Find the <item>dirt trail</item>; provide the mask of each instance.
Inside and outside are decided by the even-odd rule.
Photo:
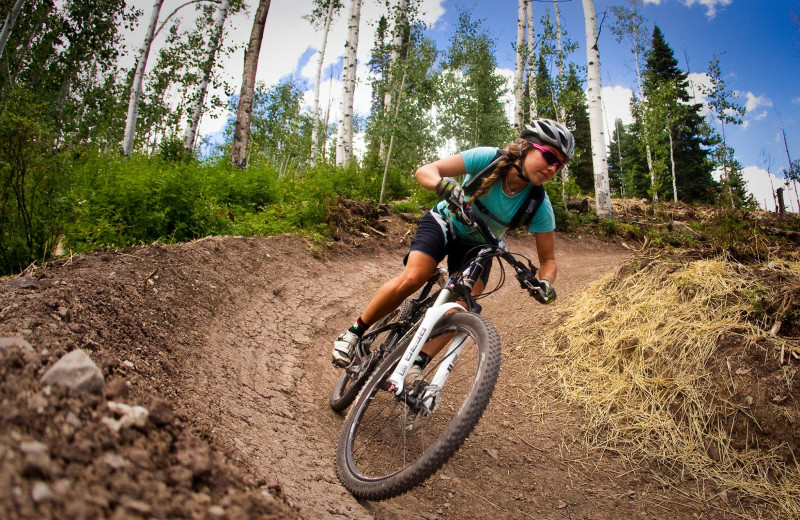
[[[210,326],[212,332],[198,355],[198,378],[188,385],[199,390],[196,404],[209,403],[208,425],[219,434],[226,449],[237,454],[255,472],[282,486],[288,498],[311,518],[497,518],[524,518],[529,515],[559,518],[610,518],[620,515],[670,513],[672,517],[692,518],[697,509],[679,512],[660,499],[646,499],[650,484],[642,474],[613,462],[594,461],[585,454],[569,454],[571,440],[578,435],[577,415],[554,402],[538,413],[530,396],[536,386],[540,352],[535,348],[537,332],[546,328],[558,306],[567,304],[569,295],[629,259],[629,252],[618,245],[560,236],[557,245],[560,273],[557,285],[560,295],[559,304],[548,308],[538,305],[511,282],[484,302],[485,313],[503,336],[505,362],[493,401],[478,427],[454,460],[423,486],[405,496],[382,503],[358,503],[338,484],[332,460],[342,418],[329,410],[326,398],[338,374],[328,363],[330,341],[354,319],[378,286],[397,271],[404,245],[358,257],[339,258],[324,263],[310,258],[294,264],[286,279],[275,278],[274,285],[229,309]],[[535,259],[535,248],[531,238],[509,240],[511,249]],[[587,456],[584,464],[569,464],[564,461]]]
[[[0,497],[9,505],[10,517],[57,517],[58,508],[30,501],[35,481],[44,479],[55,491],[52,504],[82,501],[87,518],[95,511],[105,517],[120,509],[131,517],[224,516],[232,518],[269,517],[259,508],[267,488],[285,504],[268,501],[275,519],[299,515],[308,519],[426,518],[430,519],[567,518],[609,519],[618,517],[725,518],[717,509],[689,500],[682,489],[660,489],[646,468],[630,468],[611,456],[583,452],[573,440],[579,435],[580,412],[555,401],[542,376],[545,362],[537,338],[559,308],[569,304],[569,295],[628,260],[630,254],[621,245],[576,237],[557,236],[559,302],[550,307],[538,305],[510,280],[502,290],[483,301],[485,312],[503,338],[503,366],[495,394],[484,417],[458,454],[425,484],[402,497],[379,503],[357,502],[338,482],[332,462],[342,418],[328,409],[327,398],[338,374],[328,362],[331,340],[351,323],[377,288],[398,271],[411,226],[396,221],[384,237],[355,235],[326,253],[294,236],[259,239],[213,238],[184,245],[103,252],[48,266],[31,276],[27,287],[7,278],[0,286],[0,336],[26,337],[42,356],[30,367],[1,350],[3,425],[8,431],[0,434]],[[66,351],[87,347],[108,378],[104,398],[146,404],[166,399],[177,418],[114,438],[96,420],[106,412],[104,400],[46,393],[35,384],[39,374]],[[48,444],[55,467],[51,475],[31,474],[16,447],[30,439]],[[69,444],[81,442],[89,455],[77,461],[56,448],[65,434]],[[510,238],[510,249],[536,259],[532,237]],[[200,467],[181,447],[205,445],[210,461]],[[78,411],[82,426],[60,427],[68,410]],[[115,451],[131,464],[118,463],[109,474],[107,453]],[[58,481],[71,484],[74,494],[59,494]],[[47,405],[31,412],[31,400]]]

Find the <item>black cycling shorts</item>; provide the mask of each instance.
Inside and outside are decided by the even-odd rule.
[[[438,264],[447,256],[447,269],[451,274],[461,271],[477,254],[484,244],[480,244],[461,240],[453,237],[448,225],[436,211],[428,211],[419,219],[417,232],[412,239],[409,252],[414,251],[419,251],[432,257]],[[480,278],[486,287],[491,269],[492,262],[487,262]],[[407,261],[408,253],[403,260],[404,266]]]

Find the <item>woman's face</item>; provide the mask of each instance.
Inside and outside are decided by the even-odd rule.
[[[563,166],[565,159],[564,155],[559,151],[552,147],[541,145],[537,145],[531,147],[525,155],[523,162],[522,175],[530,182],[536,185],[541,185],[552,179]]]

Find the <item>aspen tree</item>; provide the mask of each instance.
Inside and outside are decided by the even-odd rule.
[[[336,150],[336,165],[343,165],[349,162],[353,156],[353,147],[354,127],[353,116],[354,96],[356,84],[357,49],[358,45],[362,0],[352,0],[348,26],[348,38],[345,44],[345,55],[343,75],[342,95],[340,109],[340,119],[337,137]]]
[[[588,88],[587,96],[589,104],[593,165],[595,180],[596,209],[598,217],[607,219],[612,217],[608,169],[606,158],[603,124],[600,62],[594,0],[583,0],[583,5],[586,33]]]
[[[194,147],[198,129],[203,110],[204,103],[213,67],[217,53],[221,45],[224,25],[227,17],[230,6],[230,0],[222,0],[217,15],[211,36],[208,42],[206,59],[201,71],[201,81],[194,102],[191,119],[185,130],[184,137],[184,150],[191,151]]]
[[[244,67],[240,95],[237,107],[237,115],[234,130],[231,157],[231,163],[240,168],[246,167],[247,157],[246,153],[249,141],[251,117],[257,68],[268,13],[270,6],[270,0],[259,0],[259,5],[254,18],[251,34],[245,54]]]

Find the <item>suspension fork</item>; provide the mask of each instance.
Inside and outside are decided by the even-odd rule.
[[[388,379],[389,390],[399,395],[404,390],[404,377],[423,347],[435,325],[450,311],[466,312],[463,306],[450,300],[453,293],[452,287],[448,284],[440,293],[433,305],[426,311],[425,315],[395,369]]]

